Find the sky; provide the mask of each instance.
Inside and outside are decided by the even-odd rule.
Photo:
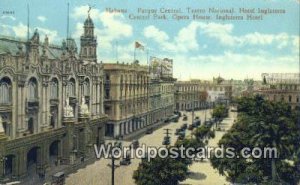
[[[143,64],[147,65],[147,57],[153,56],[163,58],[169,58],[173,59],[174,76],[180,80],[199,79],[209,80],[219,75],[227,79],[239,79],[252,78],[261,81],[261,73],[294,73],[299,72],[299,0],[163,0],[58,0],[0,0],[0,34],[21,38],[27,38],[27,3],[30,8],[30,35],[37,28],[40,34],[41,41],[47,34],[51,43],[60,45],[67,34],[67,6],[69,2],[69,22],[70,36],[77,41],[77,46],[80,47],[80,37],[83,32],[83,22],[87,17],[88,5],[93,6],[90,15],[95,25],[95,33],[97,37],[98,45],[97,51],[98,61],[109,62],[114,62],[118,61],[128,63],[133,62],[134,44],[136,40],[144,46],[146,50],[136,50],[136,58]],[[209,8],[222,9],[229,9],[233,7],[237,15],[240,8],[257,9],[285,9],[285,14],[263,14],[263,20],[256,21],[236,20],[192,20],[173,20],[173,13],[167,15],[169,20],[135,20],[129,19],[129,15],[142,15],[137,13],[138,8],[149,9],[181,9],[180,16],[187,15],[187,7],[198,9],[206,9],[206,14],[215,18],[215,14],[208,13]],[[107,8],[126,9],[127,13],[110,13],[106,11]]]

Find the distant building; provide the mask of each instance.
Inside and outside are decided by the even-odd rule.
[[[263,85],[261,88],[254,91],[254,94],[258,94],[262,95],[267,99],[271,101],[275,101],[277,102],[282,101],[288,103],[292,109],[299,107],[300,90],[299,75],[298,73],[272,73],[268,74],[263,72],[262,77]]]
[[[177,81],[179,82],[175,82],[175,106],[176,110],[181,111],[185,111],[185,110],[189,111],[193,109],[201,109],[206,107],[207,106],[207,92],[200,87],[199,82],[191,81]]]
[[[219,78],[219,79],[214,78],[213,82],[203,80],[193,79],[189,81],[179,81],[175,83],[175,102],[176,110],[187,110],[189,111],[193,109],[201,109],[213,106],[218,103],[223,103],[227,104],[231,101],[232,97],[232,85],[230,84],[222,83],[223,79]]]

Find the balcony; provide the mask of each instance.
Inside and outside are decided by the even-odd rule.
[[[12,107],[12,103],[10,102],[1,102],[0,105],[0,112],[11,112]]]
[[[104,96],[104,101],[111,101],[112,99],[112,97],[110,96]]]
[[[35,98],[28,98],[27,103],[28,106],[33,107],[37,106],[38,108],[39,104],[39,100],[36,96]]]
[[[26,110],[29,112],[37,112],[39,108],[39,99],[37,98],[29,98],[28,100],[27,98],[26,105]]]
[[[50,100],[50,105],[58,105],[59,103],[59,99],[57,97],[55,98],[56,97],[51,97]]]

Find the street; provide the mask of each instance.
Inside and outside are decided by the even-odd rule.
[[[110,159],[101,159],[90,165],[85,168],[78,170],[75,174],[70,174],[66,180],[66,185],[80,185],[84,184],[89,185],[111,185],[111,168],[107,165],[112,163]],[[180,184],[190,184],[197,185],[201,184],[206,185],[215,185],[226,184],[225,177],[219,175],[217,171],[212,168],[209,161],[205,160],[202,162],[194,162],[190,167],[191,174],[190,177]],[[184,123],[190,124],[192,119],[192,112],[181,112],[188,116],[188,121],[182,121],[182,116],[177,123],[172,122],[165,126],[156,130],[151,134],[142,136],[139,140],[140,144],[145,144],[148,146],[162,146],[163,137],[165,136],[165,129],[170,129],[171,137],[171,145],[173,145],[176,141],[177,136],[174,135],[175,130],[180,127]],[[115,185],[134,185],[133,173],[138,167],[140,159],[132,159],[130,166],[121,166],[115,169]],[[230,128],[237,114],[230,112],[229,117],[223,121],[220,127],[226,129]],[[216,146],[218,141],[222,136],[226,132],[222,131],[216,131],[216,137],[209,141],[209,146]],[[195,117],[198,115],[203,123],[205,116],[205,110],[195,111]],[[206,117],[207,119],[211,117],[211,110],[206,110]],[[129,145],[131,142],[122,142],[123,146]],[[190,131],[188,129],[186,135],[190,135]],[[119,165],[119,160],[116,160],[115,164]]]

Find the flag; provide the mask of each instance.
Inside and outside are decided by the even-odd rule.
[[[138,42],[135,42],[135,47],[136,49],[140,49],[144,50],[144,46]]]

